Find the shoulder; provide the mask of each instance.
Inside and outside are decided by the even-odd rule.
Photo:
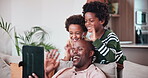
[[[105,74],[102,72],[102,70],[93,64],[91,66],[92,71],[91,69],[92,74],[91,72],[90,77],[91,78],[106,78]]]
[[[62,69],[69,68],[73,66],[73,62],[71,61],[66,61],[60,60],[60,65],[58,66],[57,71],[61,70]]]
[[[107,30],[106,29],[105,34],[107,37],[112,36],[118,36],[111,30]]]
[[[61,76],[66,77],[68,72],[69,74],[70,75],[73,70],[73,68],[71,67],[68,68],[64,68],[60,70],[57,72],[56,73],[52,78],[56,78],[60,76],[61,78]]]
[[[117,36],[114,32],[110,30],[106,30],[103,36],[103,38],[102,42],[107,42],[114,41],[119,42],[119,40]]]

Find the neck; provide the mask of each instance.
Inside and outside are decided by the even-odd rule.
[[[99,39],[101,38],[105,31],[104,27],[103,29],[100,30],[96,32],[96,36],[97,35]]]
[[[81,67],[77,67],[76,66],[75,71],[81,71],[86,69],[93,63],[90,62],[86,62],[88,63]]]

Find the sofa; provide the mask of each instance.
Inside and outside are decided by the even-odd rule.
[[[94,64],[97,66],[106,74],[107,78],[144,78],[148,78],[148,66],[142,65],[126,60],[125,62],[124,60],[124,69],[120,72],[118,72],[119,76],[120,77],[117,77],[117,71],[116,67],[117,67],[116,63],[112,62],[114,63],[104,64]],[[21,60],[22,58],[19,56],[13,56],[7,55],[0,53],[0,71],[3,71],[0,74],[0,78],[12,78],[12,70],[13,70],[10,65],[14,63],[18,64]],[[69,67],[73,65],[72,64],[71,61],[60,61],[60,64],[57,70],[57,71],[65,67]]]

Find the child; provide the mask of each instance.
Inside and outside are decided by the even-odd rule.
[[[66,52],[66,56],[64,58],[65,61],[69,61],[71,56],[70,54],[70,50],[73,42],[75,42],[82,39],[86,39],[85,38],[87,32],[87,28],[85,26],[85,21],[83,16],[79,15],[74,15],[70,16],[70,17],[66,19],[65,26],[66,30],[69,32],[69,36],[70,38],[67,43],[65,47]]]
[[[102,64],[106,64],[112,62],[116,62],[118,65],[118,67],[123,67],[122,65],[124,60],[126,59],[124,55],[123,57],[123,53],[121,49],[119,40],[116,34],[109,30],[105,29],[105,27],[108,23],[109,19],[109,14],[107,5],[104,3],[99,2],[95,1],[94,2],[86,3],[83,7],[83,15],[85,19],[85,25],[88,30],[88,33],[91,33],[90,38],[91,41],[93,41],[93,45],[94,45],[97,51],[95,55],[98,57],[95,62]]]

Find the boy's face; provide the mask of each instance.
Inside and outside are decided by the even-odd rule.
[[[80,25],[76,24],[71,24],[69,27],[69,31],[70,39],[74,42],[78,41],[78,40],[82,39],[82,36],[84,32],[83,31]]]
[[[94,29],[96,32],[97,32],[104,28],[103,25],[104,21],[100,21],[95,15],[95,13],[89,12],[88,11],[85,15],[85,26],[87,27],[88,31],[89,32],[91,33]]]

